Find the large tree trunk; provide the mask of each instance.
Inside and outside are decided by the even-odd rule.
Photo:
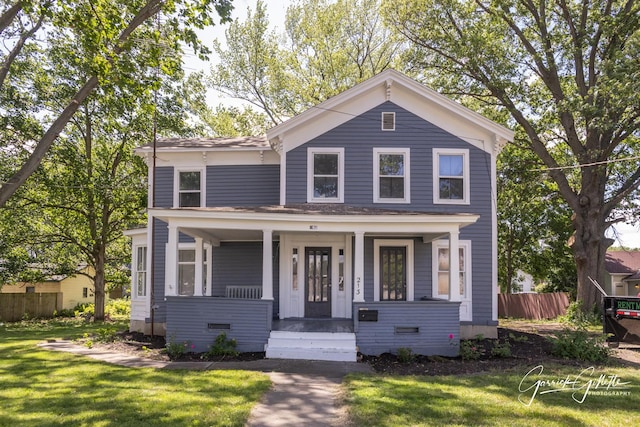
[[[582,195],[580,199],[581,211],[574,213],[572,220],[575,229],[575,233],[569,243],[572,248],[577,270],[577,300],[582,302],[584,311],[592,311],[595,305],[600,310],[602,301],[601,294],[591,282],[590,278],[603,285],[605,274],[605,257],[607,249],[614,241],[605,237],[606,225],[606,218],[602,218],[602,213],[597,203],[592,203],[593,199]]]
[[[95,269],[95,273],[94,292],[95,296],[94,309],[94,319],[97,321],[103,321],[105,317],[105,251],[104,247],[101,247],[98,251],[96,258]]]

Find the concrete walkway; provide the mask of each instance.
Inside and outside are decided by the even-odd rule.
[[[343,377],[351,372],[372,373],[369,365],[352,362],[337,362],[267,359],[243,362],[164,362],[96,348],[90,348],[64,340],[52,340],[38,344],[44,349],[78,354],[109,363],[132,368],[180,369],[203,370],[248,370],[264,372],[268,374],[273,384],[271,389],[253,409],[246,427],[257,427],[302,426],[308,427],[335,426],[344,425],[344,414],[341,409],[340,385]]]

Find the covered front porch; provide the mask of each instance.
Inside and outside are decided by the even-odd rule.
[[[274,333],[351,333],[362,353],[375,354],[407,346],[425,354],[449,354],[455,350],[448,335],[458,341],[462,298],[459,283],[465,260],[456,255],[460,249],[459,233],[461,228],[476,221],[477,215],[441,215],[383,210],[334,208],[306,206],[240,209],[236,208],[154,209],[149,213],[167,224],[165,292],[167,337],[192,342],[198,351],[204,351],[222,331],[238,341],[238,351],[264,351]],[[439,276],[427,268],[437,241],[446,246],[448,286],[443,300],[437,298]],[[185,285],[184,280],[187,269],[192,279]],[[191,251],[189,260],[183,254],[184,247]]]

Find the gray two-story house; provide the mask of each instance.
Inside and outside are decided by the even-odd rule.
[[[374,355],[407,347],[420,354],[457,355],[460,337],[497,336],[497,296],[496,157],[503,145],[514,138],[512,132],[395,71],[388,70],[269,130],[265,137],[194,139],[166,139],[157,141],[155,163],[151,144],[136,149],[138,154],[148,159],[150,189],[155,189],[155,203],[149,207],[148,228],[126,232],[133,241],[131,330],[149,331],[165,334],[168,341],[191,342],[197,351],[205,351],[221,332],[237,340],[239,351],[266,351],[266,357],[342,360],[356,360],[356,351]]]

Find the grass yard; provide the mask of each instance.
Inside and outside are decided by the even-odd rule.
[[[252,408],[270,386],[268,377],[260,373],[241,371],[183,371],[124,368],[65,353],[41,350],[35,344],[49,338],[77,338],[102,328],[125,329],[126,323],[98,325],[69,320],[43,322],[33,321],[0,325],[0,426],[209,426],[243,426]]]
[[[640,425],[640,370],[633,368],[596,367],[594,372],[585,372],[579,376],[583,368],[556,365],[544,366],[542,373],[536,371],[523,380],[524,375],[534,366],[524,366],[512,371],[466,376],[416,377],[351,375],[346,378],[344,384],[347,391],[346,402],[350,407],[350,413],[353,425],[386,426],[599,426]],[[604,380],[611,380],[611,375],[617,375],[620,382],[607,390],[605,382],[595,387],[600,375],[605,375]],[[562,388],[558,381],[568,379],[575,382],[573,391],[542,392]],[[582,403],[577,403],[585,396],[585,390],[589,385],[594,393],[588,394]],[[536,383],[540,386],[535,396]],[[594,395],[600,391],[605,395]],[[622,382],[630,383],[623,387]]]

